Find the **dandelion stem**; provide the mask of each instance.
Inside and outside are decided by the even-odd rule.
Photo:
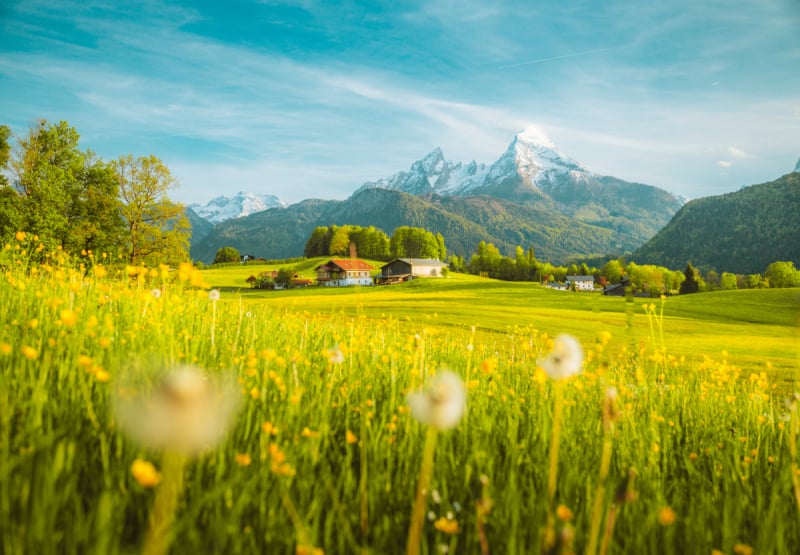
[[[302,520],[287,492],[282,487],[280,490],[280,497],[283,505],[295,528],[299,544],[305,546],[311,546],[310,537]]]
[[[423,456],[412,514],[407,543],[406,555],[417,555],[419,552],[421,535],[425,514],[427,495],[432,475],[435,450],[437,438],[437,429],[430,425],[427,430],[423,454]]]
[[[157,490],[149,521],[149,528],[142,553],[146,555],[163,555],[167,553],[172,539],[171,534],[172,525],[174,521],[177,507],[183,488],[183,477],[186,458],[183,454],[167,451],[164,456],[162,473],[163,479]]]
[[[563,404],[562,400],[563,392],[563,384],[562,380],[556,380],[553,382],[554,404],[554,412],[549,457],[548,489],[547,494],[548,508],[547,525],[545,530],[542,544],[543,548],[543,552],[548,552],[552,547],[555,541],[555,530],[554,505],[557,481],[558,463],[558,455],[561,423],[563,411]]]
[[[609,471],[612,451],[612,442],[611,431],[614,429],[610,426],[604,426],[605,430],[597,488],[595,494],[592,513],[589,538],[585,554],[588,555],[594,555],[596,550],[600,526],[602,521],[602,510],[605,498],[607,476]]]
[[[800,512],[800,476],[798,473],[797,450],[798,421],[798,407],[795,400],[795,404],[792,408],[791,412],[790,435],[789,442],[791,461],[791,476],[797,507]]]
[[[599,555],[606,555],[609,547],[615,524],[618,507],[616,504],[612,504],[608,516],[602,544],[600,548]]]

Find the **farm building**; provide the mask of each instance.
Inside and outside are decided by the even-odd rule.
[[[576,291],[594,291],[594,276],[587,276],[567,275],[566,278],[566,286],[571,289],[573,285]]]
[[[355,259],[332,259],[327,262],[316,267],[318,285],[332,287],[355,285],[373,285],[373,280],[369,274],[373,268],[363,260]]]
[[[381,267],[381,275],[378,279],[379,283],[388,284],[402,281],[406,281],[415,277],[442,277],[444,268],[448,267],[445,263],[432,259],[398,258],[389,262]]]
[[[621,282],[622,283],[608,285],[603,289],[603,294],[607,296],[625,296],[625,292],[626,288],[630,286],[630,281],[627,276],[623,276]]]

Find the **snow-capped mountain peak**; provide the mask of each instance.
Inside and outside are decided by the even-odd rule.
[[[197,215],[215,224],[231,219],[242,217],[276,207],[284,207],[288,205],[275,195],[240,192],[231,197],[219,196],[204,204],[195,203],[190,206]]]
[[[794,172],[796,172],[800,173],[800,158],[799,158],[794,170]]]
[[[408,172],[402,171],[389,177],[364,184],[359,190],[370,188],[382,188],[398,190],[416,195],[439,194],[444,195],[465,196],[475,193],[486,193],[499,184],[520,181],[527,189],[538,189],[549,192],[566,181],[582,181],[595,177],[587,168],[558,149],[538,127],[532,126],[518,133],[498,160],[489,166],[472,162],[467,164],[451,162],[445,159],[441,149],[437,148],[421,159],[413,163]]]

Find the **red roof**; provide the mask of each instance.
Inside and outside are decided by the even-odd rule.
[[[357,259],[331,259],[327,264],[333,264],[344,270],[373,270],[373,267],[366,263],[365,261]]]

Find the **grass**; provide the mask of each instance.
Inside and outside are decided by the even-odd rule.
[[[0,551],[4,553],[140,553],[153,505],[174,481],[170,452],[134,438],[159,427],[143,402],[140,433],[127,433],[114,403],[148,394],[175,365],[193,365],[221,383],[233,382],[239,410],[227,434],[179,466],[182,482],[170,536],[174,552],[266,553],[398,553],[406,543],[427,431],[410,414],[404,398],[445,367],[462,377],[468,390],[467,413],[456,429],[438,434],[420,553],[480,553],[486,544],[494,554],[540,552],[543,531],[550,520],[565,552],[584,552],[597,514],[602,538],[615,514],[609,553],[795,553],[800,545],[800,506],[791,493],[797,491],[797,405],[785,401],[797,387],[797,327],[790,317],[797,308],[797,291],[749,291],[668,299],[662,304],[549,291],[530,284],[508,284],[464,276],[383,288],[257,292],[224,288],[241,269],[139,273],[81,269],[79,261],[51,258],[44,265],[33,262],[33,246],[22,243],[0,253]],[[553,335],[566,331],[580,338],[586,355],[582,374],[563,383],[557,480],[551,512],[547,492],[556,387],[536,362],[550,351]],[[603,434],[602,406],[610,386],[618,390],[618,417],[610,435]],[[131,470],[135,461],[151,462],[163,481],[156,486]],[[220,301],[211,301],[202,282],[223,287]],[[606,477],[600,472],[606,440],[612,442]],[[596,503],[602,483],[609,492]]]

